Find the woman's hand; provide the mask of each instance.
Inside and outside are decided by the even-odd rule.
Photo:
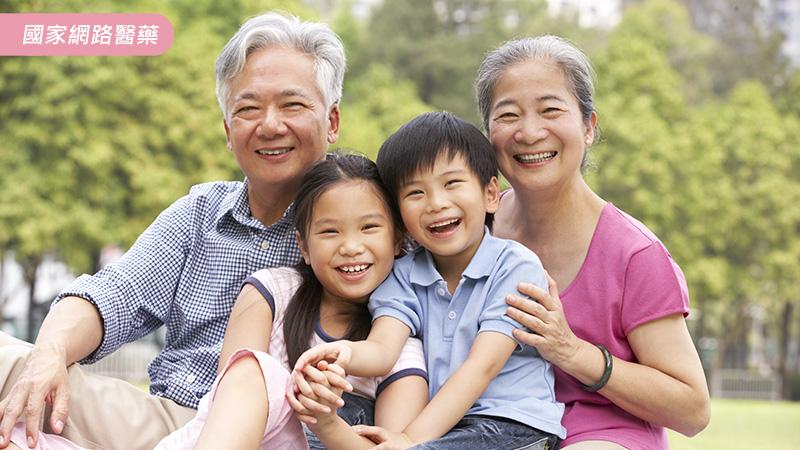
[[[370,450],[404,450],[415,445],[408,436],[403,433],[392,432],[380,427],[375,426],[357,425],[352,427],[359,435],[367,438],[378,444]]]
[[[507,315],[517,321],[529,330],[517,329],[513,331],[514,337],[521,342],[536,348],[542,357],[557,366],[562,367],[572,360],[578,352],[580,347],[580,341],[574,334],[569,326],[565,317],[562,304],[560,300],[556,283],[547,273],[549,292],[529,283],[520,283],[517,288],[523,296],[511,294],[506,297],[506,301],[509,306]]]

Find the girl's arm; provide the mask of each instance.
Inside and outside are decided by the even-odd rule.
[[[710,403],[708,390],[700,361],[683,318],[677,313],[637,326],[627,336],[638,363],[613,358],[611,378],[598,392],[629,413],[654,424],[667,427],[691,437],[706,427],[710,416]],[[543,357],[582,383],[590,386],[600,380],[605,366],[603,355],[594,345],[574,335],[565,318],[555,282],[549,278],[550,294],[534,286],[521,283],[520,292],[534,300],[528,300],[513,295],[508,298],[510,316],[532,331],[514,330],[514,336],[522,342],[535,347]]]
[[[420,414],[428,403],[429,397],[428,382],[421,376],[412,375],[398,379],[387,386],[376,399],[374,420],[375,424],[390,431],[401,432]]]
[[[261,441],[267,424],[268,406],[266,386],[259,362],[251,355],[242,358],[233,363],[219,381],[213,402],[195,448],[200,449],[241,448],[257,448]],[[243,288],[233,308],[226,331],[221,355],[219,373],[224,368],[232,354],[237,350],[243,348],[267,352],[272,328],[273,314],[266,300],[253,286],[247,284]]]

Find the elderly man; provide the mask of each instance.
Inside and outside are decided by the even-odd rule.
[[[263,267],[293,265],[300,259],[292,227],[292,203],[304,170],[325,157],[327,146],[338,139],[340,100],[345,66],[344,52],[339,38],[325,24],[301,22],[296,18],[268,12],[245,23],[224,48],[216,63],[217,98],[223,113],[228,147],[246,177],[243,182],[215,182],[198,185],[160,214],[119,262],[108,266],[93,276],[83,275],[59,295],[44,322],[34,346],[0,334],[0,449],[8,445],[10,431],[18,421],[25,421],[28,439],[34,444],[43,421],[46,430],[62,434],[81,446],[96,448],[151,448],[163,437],[189,420],[214,379],[228,316],[244,277]],[[122,381],[83,373],[74,362],[94,362],[163,325],[167,327],[165,347],[150,365],[150,395]],[[46,402],[52,404],[52,411],[44,411]]]

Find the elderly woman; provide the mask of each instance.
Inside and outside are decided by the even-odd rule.
[[[683,274],[659,239],[641,223],[601,198],[587,185],[582,173],[587,150],[596,139],[597,114],[593,102],[593,72],[586,55],[566,41],[551,35],[508,42],[487,55],[480,67],[476,82],[480,114],[500,162],[500,169],[513,188],[503,194],[496,216],[494,234],[517,240],[537,253],[551,276],[550,293],[522,284],[519,295],[508,296],[509,314],[531,331],[515,330],[517,339],[534,347],[556,367],[556,396],[566,407],[563,423],[569,434],[563,445],[570,449],[657,449],[669,447],[664,426],[690,436],[704,429],[710,418],[709,396],[703,371],[684,319],[688,311],[688,294]]]

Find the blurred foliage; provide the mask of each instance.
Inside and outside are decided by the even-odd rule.
[[[653,0],[634,2],[613,30],[581,29],[574,17],[550,18],[545,0],[419,0],[378,2],[365,20],[352,15],[353,0],[343,0],[325,9],[325,17],[342,37],[349,55],[339,144],[374,156],[383,139],[411,117],[429,109],[448,109],[478,124],[473,85],[476,69],[485,52],[512,38],[549,32],[568,37],[591,55],[598,77],[596,101],[604,138],[591,152],[598,168],[587,176],[596,191],[652,228],[663,240],[687,275],[693,306],[700,311],[700,335],[718,337],[724,342],[739,339],[749,305],[758,304],[769,314],[768,323],[777,324],[783,304],[800,299],[800,179],[800,72],[791,69],[779,52],[780,36],[764,26],[758,1]],[[0,58],[0,254],[10,250],[25,267],[34,268],[45,254],[54,253],[78,272],[94,270],[100,249],[109,244],[127,246],[161,210],[199,181],[242,178],[225,146],[221,116],[214,95],[214,58],[244,19],[268,9],[286,10],[305,18],[320,19],[311,1],[277,0],[180,0],[18,1],[0,0],[0,11],[155,12],[167,16],[175,28],[175,42],[167,54],[157,57]]]

